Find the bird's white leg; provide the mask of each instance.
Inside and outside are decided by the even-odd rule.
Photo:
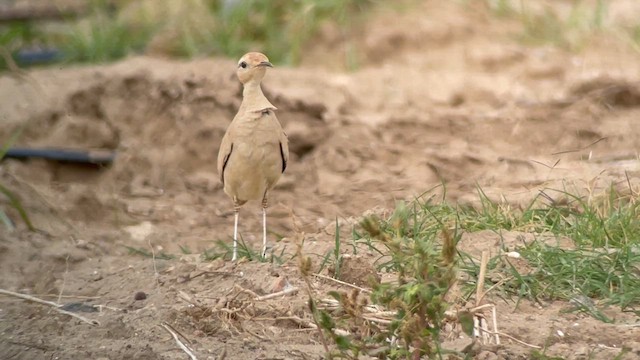
[[[267,205],[267,201],[266,192],[262,202],[263,212],[262,210],[263,220],[263,243],[262,256],[263,260],[266,256],[267,246],[267,234],[266,219]]]
[[[234,201],[234,225],[233,246],[233,250],[232,261],[236,261],[237,259],[237,243],[238,229],[239,211],[240,207]]]

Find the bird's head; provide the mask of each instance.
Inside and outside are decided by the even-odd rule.
[[[245,84],[251,81],[255,81],[260,82],[265,75],[267,67],[274,67],[272,65],[264,54],[256,52],[250,52],[246,54],[239,60],[237,70],[237,75],[241,83]]]

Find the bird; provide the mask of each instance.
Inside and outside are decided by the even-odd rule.
[[[249,52],[241,57],[237,65],[236,75],[243,86],[242,101],[237,113],[228,127],[222,139],[217,160],[217,168],[224,191],[233,201],[234,217],[233,248],[232,262],[237,260],[238,225],[240,208],[249,200],[262,200],[263,239],[262,256],[265,259],[267,246],[267,227],[266,222],[269,192],[276,184],[286,169],[289,157],[289,149],[288,138],[275,114],[276,108],[265,96],[261,88],[261,83],[268,68],[274,67],[265,54],[257,52]]]

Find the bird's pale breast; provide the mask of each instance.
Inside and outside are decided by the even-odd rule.
[[[258,119],[237,123],[234,130],[233,149],[224,172],[224,190],[229,196],[237,198],[242,203],[249,200],[262,199],[266,191],[272,188],[280,177],[282,172],[282,158],[280,150],[279,134],[282,130],[274,115],[265,115]]]

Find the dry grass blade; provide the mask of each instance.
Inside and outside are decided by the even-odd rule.
[[[379,307],[374,305],[367,305],[362,308],[362,318],[369,321],[377,323],[381,325],[390,325],[393,320],[397,316],[397,312],[393,311],[387,311],[383,310]],[[331,311],[335,311],[340,310],[341,306],[340,302],[334,299],[326,298],[328,299],[322,299],[318,301],[318,308],[324,310]]]
[[[486,292],[483,291],[485,280],[487,266],[489,259],[489,251],[483,251],[482,253],[480,269],[476,290],[476,301],[475,303],[476,307],[479,306]]]
[[[197,357],[189,347],[181,341],[177,333],[174,331],[172,329],[168,324],[163,322],[159,325],[162,327],[170,334],[181,349],[189,356],[191,360],[197,360]]]
[[[261,301],[275,298],[280,296],[284,296],[290,294],[296,293],[299,289],[295,287],[290,287],[290,288],[277,292],[269,294],[263,296],[259,296],[254,299],[257,301]]]
[[[10,190],[4,186],[5,185],[0,184],[0,193],[4,194],[9,200],[11,206],[17,210],[20,216],[23,220],[27,226],[29,230],[34,231],[35,229],[30,220],[21,202],[18,197]],[[0,161],[3,159],[9,149],[17,140],[20,136],[24,128],[23,126],[17,130],[13,132],[8,140],[4,144],[0,149]],[[0,209],[1,216],[3,221],[11,231],[14,226],[8,217],[5,212]]]
[[[23,220],[27,226],[29,230],[34,231],[35,229],[28,215],[21,202],[15,194],[7,188],[0,184],[0,193],[4,194],[8,198],[11,205],[13,207],[17,210],[20,216]]]
[[[334,282],[339,284],[353,288],[358,290],[364,293],[372,293],[372,291],[368,289],[360,287],[356,285],[349,283],[327,276],[320,274],[318,274],[314,273],[313,276],[319,278]]]
[[[80,315],[61,309],[61,305],[54,302],[44,300],[28,295],[14,292],[2,289],[0,289],[0,294],[16,297],[21,299],[53,307],[55,311],[78,319],[88,324],[93,325],[100,325],[99,321],[88,319]]]
[[[522,345],[532,348],[537,349],[542,349],[542,347],[540,346],[535,345],[527,343],[512,336],[504,333],[489,331],[490,330],[485,330],[488,334],[503,336]]]
[[[594,145],[602,141],[608,139],[605,137],[601,137],[595,141],[581,148],[570,150],[561,151],[550,154],[553,155],[559,155],[569,153],[577,152],[585,150]]]

